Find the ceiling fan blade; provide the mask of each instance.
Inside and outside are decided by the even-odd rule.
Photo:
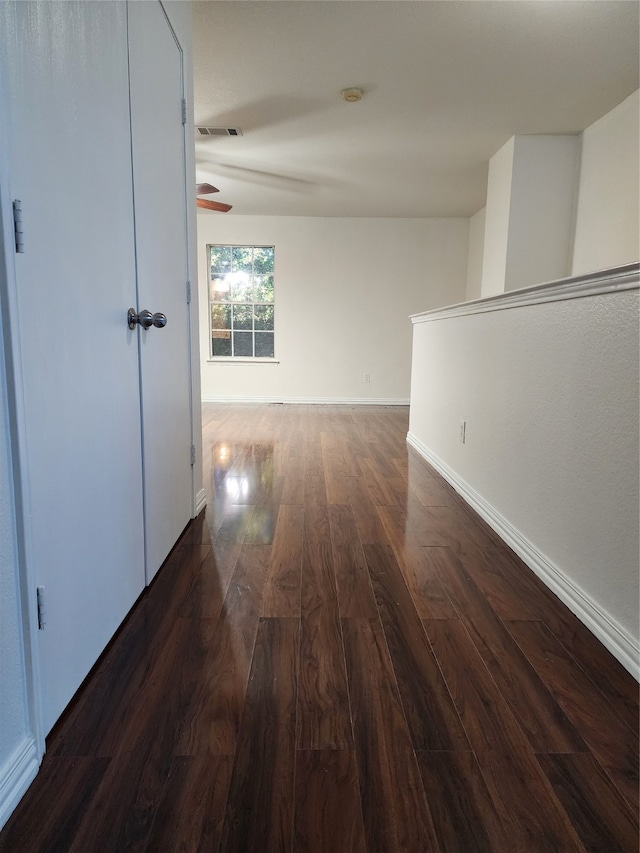
[[[201,183],[196,185],[196,195],[204,195],[219,192],[219,189],[215,187],[208,183]]]
[[[227,212],[233,207],[228,204],[211,201],[205,199],[197,198],[196,201],[197,207],[210,210],[221,212]]]

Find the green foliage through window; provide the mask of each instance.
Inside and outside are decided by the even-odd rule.
[[[234,246],[208,245],[211,357],[274,358],[274,246]]]

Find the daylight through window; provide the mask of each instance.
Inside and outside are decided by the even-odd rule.
[[[208,249],[209,257],[209,295],[211,342],[211,357],[238,358],[274,358],[274,246],[231,246],[209,245]]]

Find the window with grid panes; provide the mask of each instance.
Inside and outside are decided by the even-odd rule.
[[[211,343],[211,358],[274,358],[274,246],[247,246],[209,245],[209,296]]]

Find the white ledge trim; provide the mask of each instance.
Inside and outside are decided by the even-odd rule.
[[[414,324],[463,316],[559,301],[638,289],[640,285],[640,264],[636,263],[577,277],[563,279],[472,301],[411,315],[410,319]]]

